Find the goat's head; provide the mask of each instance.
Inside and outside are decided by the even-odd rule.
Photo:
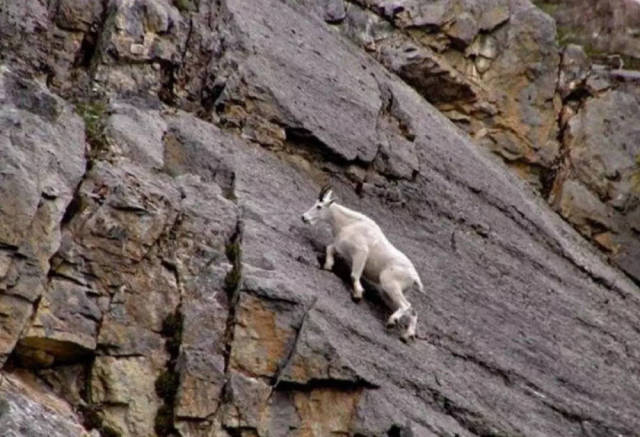
[[[327,185],[320,191],[318,199],[311,208],[302,215],[303,222],[313,225],[319,221],[325,221],[329,219],[329,207],[335,201],[332,197],[332,189]]]

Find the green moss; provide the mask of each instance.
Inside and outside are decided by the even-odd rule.
[[[546,1],[536,0],[538,1],[534,1],[535,6],[542,10],[543,11],[547,14],[553,17],[555,13],[558,9],[559,8],[559,4]]]
[[[183,13],[194,12],[198,10],[199,6],[199,1],[197,0],[173,0],[174,5],[179,11]]]
[[[5,399],[0,399],[0,418],[10,411],[10,409],[9,402]]]
[[[241,249],[239,243],[236,241],[233,242],[228,244],[225,248],[225,253],[227,257],[228,260],[233,264],[234,264],[240,259],[241,253]]]
[[[234,292],[238,287],[241,279],[241,275],[238,269],[234,268],[225,276],[225,290],[229,293]]]
[[[100,433],[101,437],[121,437],[122,433],[119,431],[109,426],[104,426],[100,429]]]
[[[225,278],[225,290],[230,294],[234,292],[239,286],[241,279],[241,247],[238,241],[233,241],[226,246],[225,251],[228,259],[232,265],[232,269],[227,274]]]
[[[640,193],[640,155],[639,153],[636,157],[635,163],[636,163],[635,167],[636,167],[635,171],[632,175],[631,177],[632,189],[637,192]]]
[[[85,126],[85,133],[87,141],[92,148],[92,152],[99,152],[107,149],[108,145],[108,139],[106,135],[105,130],[107,115],[107,106],[105,102],[99,101],[83,102],[76,104],[76,111],[83,119]]]
[[[640,72],[640,58],[638,58],[626,55],[620,55],[624,63],[624,68],[630,70],[639,70]]]
[[[559,47],[564,47],[572,43],[579,44],[583,43],[581,42],[578,35],[572,27],[565,25],[557,25],[557,39]],[[585,49],[586,52],[586,46]]]

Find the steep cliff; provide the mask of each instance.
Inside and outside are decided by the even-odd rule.
[[[631,154],[634,84],[619,84],[606,73],[575,69],[553,40],[554,21],[525,0],[411,2],[361,1],[200,0],[0,1],[0,7],[0,335],[0,428],[9,436],[540,436],[635,436],[639,427],[640,292],[633,256],[618,270],[508,167],[548,190],[553,205],[586,236],[592,236],[593,219],[571,220],[567,187],[599,188],[603,178],[585,157],[601,146],[598,114],[607,104],[614,113],[615,142]],[[319,267],[328,230],[305,227],[299,218],[325,182],[331,182],[339,201],[371,216],[415,263],[428,294],[408,296],[420,316],[417,342],[405,344],[382,324],[388,312],[374,290],[359,305],[351,301],[343,265],[328,273]],[[630,214],[637,214],[638,197],[630,188],[634,163],[612,154],[626,169],[605,190],[626,190],[619,245],[636,244]]]

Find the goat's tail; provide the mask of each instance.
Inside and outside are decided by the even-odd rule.
[[[424,288],[421,280],[419,276],[416,276],[415,283],[416,287],[422,294],[426,294],[426,292],[424,290]]]

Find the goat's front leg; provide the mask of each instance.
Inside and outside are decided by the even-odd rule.
[[[355,252],[352,257],[352,267],[351,278],[353,282],[353,288],[352,297],[355,301],[359,301],[362,298],[364,289],[360,281],[360,279],[364,269],[368,255],[368,250],[364,249]]]
[[[401,336],[402,341],[408,342],[416,338],[416,330],[418,317],[414,309],[409,309],[409,321],[408,325],[405,330]]]
[[[326,253],[325,262],[323,268],[326,270],[332,270],[334,263],[335,246],[333,244],[329,244],[326,248]]]

